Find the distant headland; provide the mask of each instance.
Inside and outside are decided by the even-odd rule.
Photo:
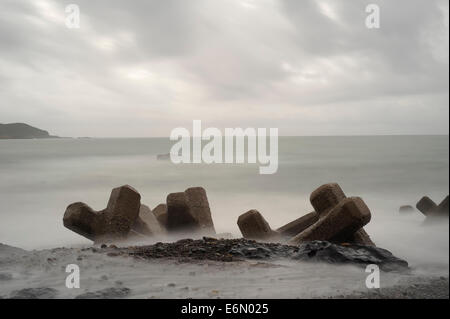
[[[19,123],[1,124],[0,122],[0,139],[36,139],[55,138],[59,138],[58,136],[54,136],[50,135],[47,131],[36,128],[24,123]]]

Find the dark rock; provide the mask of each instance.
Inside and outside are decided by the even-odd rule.
[[[447,196],[439,205],[429,211],[425,221],[423,225],[428,225],[442,223],[448,223],[449,213],[449,197]]]
[[[337,240],[333,239],[330,241],[337,243],[347,243],[363,245],[368,246],[376,246],[376,245],[372,240],[369,235],[364,229],[363,227],[356,232],[347,238],[343,238],[342,240],[335,241]]]
[[[351,197],[343,200],[329,212],[317,222],[298,235],[292,238],[289,242],[291,244],[297,244],[308,241],[319,240],[325,240],[342,239],[351,237],[356,232],[369,222],[371,218],[371,214],[369,209],[361,198],[357,197]]]
[[[153,245],[137,247],[120,248],[122,254],[132,256],[139,259],[172,258],[186,262],[190,260],[210,260],[228,262],[247,260],[267,260],[280,259],[301,260],[334,263],[347,263],[360,265],[364,264],[378,264],[382,270],[405,270],[408,266],[406,262],[393,256],[386,250],[371,246],[357,245],[353,244],[339,245],[321,241],[315,241],[302,244],[298,246],[286,245],[279,243],[258,242],[243,238],[237,239],[221,240],[205,237],[201,240],[194,240],[190,239],[180,240],[174,243],[158,243]]]
[[[400,213],[411,213],[415,211],[414,207],[413,207],[410,205],[404,205],[400,207],[399,210]]]
[[[118,215],[126,217],[130,219],[136,219],[136,211],[139,211],[141,205],[140,202],[141,197],[139,193],[135,189],[128,185],[124,186],[118,187],[113,189],[110,196],[107,207],[107,211],[111,212],[115,215]]]
[[[102,235],[106,232],[106,225],[105,218],[102,212],[97,212],[95,211],[85,203],[78,202],[76,203],[70,204],[67,208],[63,218],[63,222],[65,227],[95,242],[97,236]]]
[[[449,196],[447,196],[438,206],[438,210],[443,213],[449,214]]]
[[[112,287],[93,292],[89,292],[81,294],[75,297],[75,299],[116,299],[123,298],[127,297],[130,293],[132,291],[128,288],[124,287]]]
[[[163,229],[166,229],[167,227],[167,205],[165,204],[160,204],[154,208],[152,212],[155,216]]]
[[[260,213],[256,210],[251,210],[239,216],[237,224],[244,238],[251,239],[268,240],[274,237],[275,233],[270,227],[268,223]]]
[[[449,215],[449,196],[447,196],[437,207],[429,212],[429,216],[427,217],[448,217]]]
[[[277,229],[277,232],[281,235],[287,237],[292,237],[300,233],[318,221],[319,217],[319,216],[316,212],[312,212],[310,213],[305,215]]]
[[[327,216],[327,214],[343,200],[346,196],[341,188],[338,184],[334,183],[330,183],[321,186],[312,193],[310,197],[311,203],[314,208],[320,210],[319,218],[323,218]],[[365,230],[361,228],[361,229],[354,233],[346,236],[340,235],[334,238],[330,238],[329,240],[334,242],[341,243],[339,242],[362,244],[365,245],[375,245]],[[328,239],[322,238],[316,238],[322,240],[326,240]]]
[[[10,297],[12,299],[53,299],[57,296],[58,292],[57,290],[52,288],[43,287],[41,288],[28,288],[22,289],[18,291],[13,292]]]
[[[449,219],[449,195],[438,205],[432,200],[429,197],[425,196],[416,204],[417,209],[419,209],[426,217],[424,224],[426,225],[440,223],[444,219]]]
[[[178,241],[174,243],[158,243],[154,245],[137,247],[123,248],[123,252],[140,259],[165,258],[186,258],[198,260],[211,260],[229,262],[245,259],[288,258],[297,248],[293,246],[282,245],[277,243],[259,243],[255,241],[246,239],[218,239],[205,237],[201,240],[197,240],[187,239]]]
[[[427,196],[423,196],[420,201],[416,204],[416,208],[426,216],[433,210],[437,208],[437,207],[436,203]]]
[[[129,233],[138,216],[140,207],[140,194],[130,186],[127,185],[113,189],[106,209],[99,212],[95,211],[87,205],[83,203],[75,203],[68,206],[64,215],[63,222],[65,227],[97,243],[112,241],[120,239],[125,239]]]
[[[394,256],[387,250],[378,247],[357,245],[338,245],[323,241],[312,241],[300,245],[298,252],[296,252],[292,258],[297,260],[308,261],[323,262],[337,264],[351,264],[362,265],[375,264],[379,266],[382,271],[402,271],[408,269],[408,263],[404,260],[398,258]]]
[[[180,192],[178,193],[172,193],[167,196],[167,229],[170,231],[192,231],[196,232],[199,230],[199,226],[191,210],[188,200],[188,198],[185,192]]]
[[[186,231],[193,232],[205,235],[210,235],[215,234],[215,230],[207,197],[206,192],[202,187],[196,187],[192,188],[189,188],[184,192],[168,194],[167,199],[167,229],[170,231],[175,231],[179,232]],[[158,215],[162,222],[164,222],[164,213],[161,207]]]
[[[189,202],[190,210],[197,222],[200,228],[200,231],[204,234],[215,234],[215,230],[212,218],[208,200],[205,189],[201,187],[194,187],[192,188],[188,188],[185,192]]]
[[[319,214],[319,218],[325,215],[341,201],[346,198],[346,196],[340,186],[336,183],[328,183],[330,184],[325,184],[321,186],[314,191],[312,193],[310,197],[310,201],[315,210]]]

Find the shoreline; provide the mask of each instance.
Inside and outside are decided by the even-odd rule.
[[[365,287],[366,274],[364,267],[352,265],[330,264],[319,262],[294,261],[283,258],[253,259],[236,260],[231,262],[196,258],[168,257],[156,258],[136,258],[130,255],[128,250],[141,248],[150,246],[137,246],[117,248],[111,247],[58,248],[28,251],[0,244],[0,298],[34,298],[55,299],[78,298],[187,299],[217,298],[236,299],[244,298],[259,299],[323,299],[448,298],[448,264],[446,271],[444,265],[439,272],[426,273],[414,268],[405,272],[381,272],[381,289],[369,290]],[[76,264],[80,266],[81,289],[69,289],[65,287],[66,274],[65,269],[68,264]],[[128,253],[126,254],[110,254],[115,251]]]

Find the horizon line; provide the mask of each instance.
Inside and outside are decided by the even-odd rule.
[[[449,136],[449,134],[439,134],[433,133],[435,134],[364,134],[358,135],[354,134],[332,135],[279,135],[279,137],[376,137],[407,136]],[[61,138],[84,139],[95,138],[102,139],[115,138],[119,139],[134,138],[165,138],[170,139],[170,136],[102,136],[78,136],[76,137],[58,137]],[[225,135],[221,136],[225,138]]]

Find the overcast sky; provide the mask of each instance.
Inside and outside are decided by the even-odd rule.
[[[168,136],[173,128],[182,126],[192,130],[192,120],[201,119],[204,127],[278,127],[281,135],[440,134],[448,134],[449,128],[449,75],[448,0],[388,0],[382,1],[338,0],[154,0],[73,0],[69,1],[31,0],[0,0],[0,123],[25,122],[62,136],[93,136],[104,137],[127,136]],[[365,27],[366,7],[370,2],[380,5],[381,29],[369,29]],[[80,29],[68,29],[65,24],[65,6],[71,3],[78,4],[81,12]]]

